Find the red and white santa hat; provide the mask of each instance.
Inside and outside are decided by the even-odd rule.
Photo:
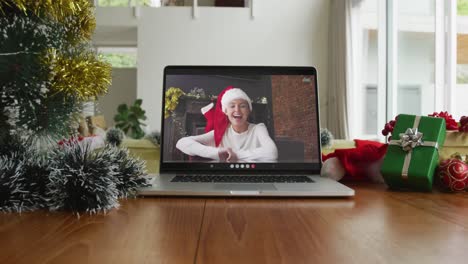
[[[221,100],[222,108],[223,112],[226,112],[227,107],[230,102],[237,99],[242,99],[248,102],[249,106],[249,109],[252,110],[252,105],[251,100],[246,93],[242,90],[238,88],[232,88],[225,92]]]
[[[221,142],[223,136],[226,130],[229,125],[229,121],[227,117],[224,112],[231,101],[237,99],[243,99],[247,101],[249,105],[250,110],[252,110],[252,104],[251,100],[245,92],[238,88],[234,88],[233,86],[228,86],[218,95],[217,99],[216,106],[212,103],[202,108],[201,110],[207,121],[207,124],[205,128],[206,133],[212,130],[214,130],[215,143],[217,147]]]

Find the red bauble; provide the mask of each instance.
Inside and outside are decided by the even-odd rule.
[[[468,123],[464,125],[459,127],[459,131],[462,132],[468,132]]]
[[[462,161],[458,159],[449,159],[444,161],[440,164],[439,171],[439,181],[442,186],[446,189],[453,192],[458,192],[463,191],[467,189],[468,183],[468,165]]]
[[[463,127],[463,125],[468,124],[468,116],[462,116],[460,120],[460,123]]]
[[[468,132],[468,116],[462,116],[460,120],[460,124],[459,131],[462,132]]]

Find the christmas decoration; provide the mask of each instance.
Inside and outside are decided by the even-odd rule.
[[[446,134],[446,127],[444,119],[431,117],[407,115],[399,115],[393,130],[393,135],[388,147],[381,170],[386,183],[392,188],[397,189],[409,189],[425,191],[429,191],[432,189],[433,177],[439,158],[438,148],[443,145]]]
[[[125,136],[123,131],[121,129],[117,128],[110,128],[106,133],[106,142],[109,144],[113,146],[120,146],[124,137]]]
[[[20,154],[21,154],[26,152],[26,148],[24,142],[16,135],[9,135],[3,139],[9,139],[7,140],[6,140],[0,144],[0,156],[4,156],[11,159],[11,155],[15,153]]]
[[[447,191],[456,192],[465,191],[468,186],[468,165],[460,159],[456,158],[452,158],[444,161],[440,164],[439,169],[439,182],[443,189]]]
[[[332,153],[321,156],[324,163],[321,172],[322,176],[338,180],[343,180],[364,181],[369,180],[375,182],[382,182],[382,176],[379,171],[388,145],[373,141],[354,139],[356,148],[344,149],[337,149]]]
[[[433,117],[437,117],[445,119],[446,123],[446,130],[448,131],[459,130],[460,132],[464,131],[468,132],[468,117],[463,116],[460,120],[460,125],[453,119],[452,115],[445,111],[446,112],[438,112],[440,113],[434,112],[433,114],[429,114],[428,116]],[[391,140],[391,136],[392,133],[397,120],[398,116],[393,120],[392,120],[385,124],[384,129],[381,131],[382,135],[387,136],[391,135],[388,140],[390,141]]]
[[[78,143],[85,143],[89,144],[89,151],[90,151],[104,147],[105,145],[104,139],[100,136],[88,136],[86,137],[79,136],[75,137],[71,137],[70,139],[65,139],[58,142],[60,146],[73,144]]]
[[[118,193],[119,198],[125,198],[132,197],[136,196],[136,191],[138,187],[145,186],[147,181],[145,177],[146,173],[144,167],[145,169],[145,162],[141,160],[132,157],[129,153],[128,149],[125,149],[113,147],[108,147],[103,150],[109,158],[115,165],[114,170],[116,182],[116,186]]]
[[[381,131],[382,135],[386,137],[389,136],[388,140],[391,140],[391,135],[393,131],[395,125],[398,118],[398,116],[396,116],[394,120],[392,120],[385,124],[384,129]]]
[[[21,169],[22,175],[27,183],[24,194],[22,192],[23,198],[22,206],[29,204],[31,210],[42,208],[46,208],[47,204],[47,198],[45,195],[47,185],[49,181],[48,177],[51,170],[49,163],[48,155],[43,153],[37,152],[33,149],[29,149],[23,156],[22,171]]]
[[[439,152],[439,161],[441,162],[448,159],[452,157],[452,154],[456,153],[460,153],[462,155],[468,155],[468,133],[464,132],[456,131],[447,131],[446,134],[446,138],[444,144],[441,148]]]
[[[232,89],[227,89],[221,98],[218,98],[221,100],[221,104],[223,112],[227,111],[228,104],[232,101],[236,99],[241,99],[247,102],[250,110],[252,111],[252,101],[244,91],[238,88],[230,88]]]
[[[336,181],[340,181],[346,174],[346,171],[340,160],[336,157],[332,157],[327,159],[323,162],[320,175],[323,177],[326,177],[332,179]]]
[[[103,138],[98,136],[81,138],[76,136],[79,118],[83,103],[92,100],[105,93],[110,82],[111,66],[103,62],[94,52],[89,42],[95,25],[91,1],[85,0],[41,0],[37,1],[21,0],[2,0],[0,4],[0,183],[0,211],[17,212],[33,210],[43,208],[50,210],[70,210],[74,212],[92,212],[105,211],[118,206],[118,196],[125,197],[134,195],[137,187],[144,183],[144,164],[128,156],[126,151],[109,145],[105,147]]]
[[[180,88],[172,87],[170,87],[165,93],[165,118],[168,118],[173,112],[176,108],[178,104],[180,96],[185,95],[185,94]]]
[[[87,0],[56,0],[52,1],[48,0],[35,1],[23,0],[4,0],[0,5],[0,13],[5,14],[14,12],[18,14],[40,17],[63,24],[69,25],[67,28],[67,40],[72,42],[85,41],[90,39],[94,30],[96,23],[93,15],[91,2]]]
[[[468,154],[461,154],[457,152],[457,153],[452,154],[451,157],[452,158],[453,158],[463,161],[464,163],[468,163]]]
[[[83,51],[79,50],[74,53],[68,54],[57,54],[56,50],[51,50],[45,60],[46,66],[48,64],[54,74],[51,81],[51,92],[54,94],[61,93],[66,97],[70,96],[76,98],[81,101],[87,101],[99,95],[107,93],[107,88],[110,83],[110,78],[111,66],[108,64],[100,61],[95,54],[88,51]]]
[[[468,132],[468,116],[462,116],[459,123],[460,123],[459,131],[462,132]]]
[[[446,112],[439,112],[441,113],[434,112],[434,113],[429,115],[429,116],[434,117],[444,118],[446,122],[446,130],[458,130],[458,126],[457,122],[453,119],[452,115],[445,111]]]
[[[0,156],[0,211],[7,212],[16,212],[31,211],[45,206],[46,200],[44,193],[48,179],[47,177],[49,172],[47,164],[48,162],[46,157],[37,155],[30,150],[26,152],[16,152],[10,153],[10,156]]]
[[[0,2],[0,82],[0,127],[8,129],[9,133],[0,133],[0,142],[6,142],[11,134],[18,134],[22,137],[35,137],[50,138],[52,142],[75,133],[78,119],[76,114],[80,109],[83,101],[104,94],[110,81],[110,65],[100,61],[97,56],[91,52],[91,47],[88,43],[94,28],[93,10],[90,1],[86,0],[73,1],[69,0],[45,1],[5,0]]]
[[[198,99],[204,99],[208,98],[208,97],[205,92],[203,88],[201,88],[195,87],[191,89],[189,93],[185,94],[186,97],[192,97]]]
[[[326,147],[330,147],[332,144],[333,138],[334,138],[332,133],[327,129],[325,128],[321,128],[320,133],[321,144],[322,148]]]
[[[36,149],[24,149],[18,148],[8,155],[0,155],[0,211],[9,212],[18,212],[35,210],[42,208],[50,210],[69,210],[78,214],[82,212],[96,213],[118,207],[118,198],[134,197],[138,187],[146,186],[147,181],[144,162],[130,156],[127,149],[123,149],[108,145],[101,148],[95,148],[94,137],[72,137],[74,138],[60,141],[52,152],[41,152]]]
[[[90,151],[90,142],[84,142],[70,141],[55,150],[51,162],[51,172],[49,176],[50,181],[47,186],[46,195],[49,199],[48,208],[53,211],[58,210],[69,210],[77,213],[82,212],[96,213],[100,211],[106,211],[118,207],[118,192],[115,178],[117,165],[110,160],[108,154],[104,151]]]
[[[9,159],[5,156],[0,156],[0,211],[21,211],[20,200],[22,200],[21,193],[25,191],[25,180],[21,172],[22,161],[18,162],[19,158],[17,154],[13,153]]]
[[[205,118],[207,122],[205,128],[205,132],[210,132],[208,131],[214,130],[215,144],[218,147],[221,142],[221,140],[229,124],[229,122],[226,116],[223,112],[222,102],[224,95],[230,90],[235,88],[232,86],[227,86],[217,97],[216,106],[212,103],[202,108],[201,111]]]

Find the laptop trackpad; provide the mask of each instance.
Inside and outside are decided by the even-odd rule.
[[[222,183],[224,184],[215,184],[215,189],[217,190],[221,190],[242,191],[255,191],[257,190],[262,191],[266,191],[277,190],[273,184],[226,184]]]

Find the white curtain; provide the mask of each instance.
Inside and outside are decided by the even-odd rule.
[[[326,117],[327,127],[333,134],[336,138],[343,139],[347,139],[349,134],[348,121],[348,114],[347,89],[349,82],[346,72],[347,70],[347,65],[349,61],[347,49],[348,40],[347,35],[347,22],[348,18],[347,9],[349,5],[348,0],[331,0],[330,5],[329,28],[329,55],[328,78],[327,109]]]

